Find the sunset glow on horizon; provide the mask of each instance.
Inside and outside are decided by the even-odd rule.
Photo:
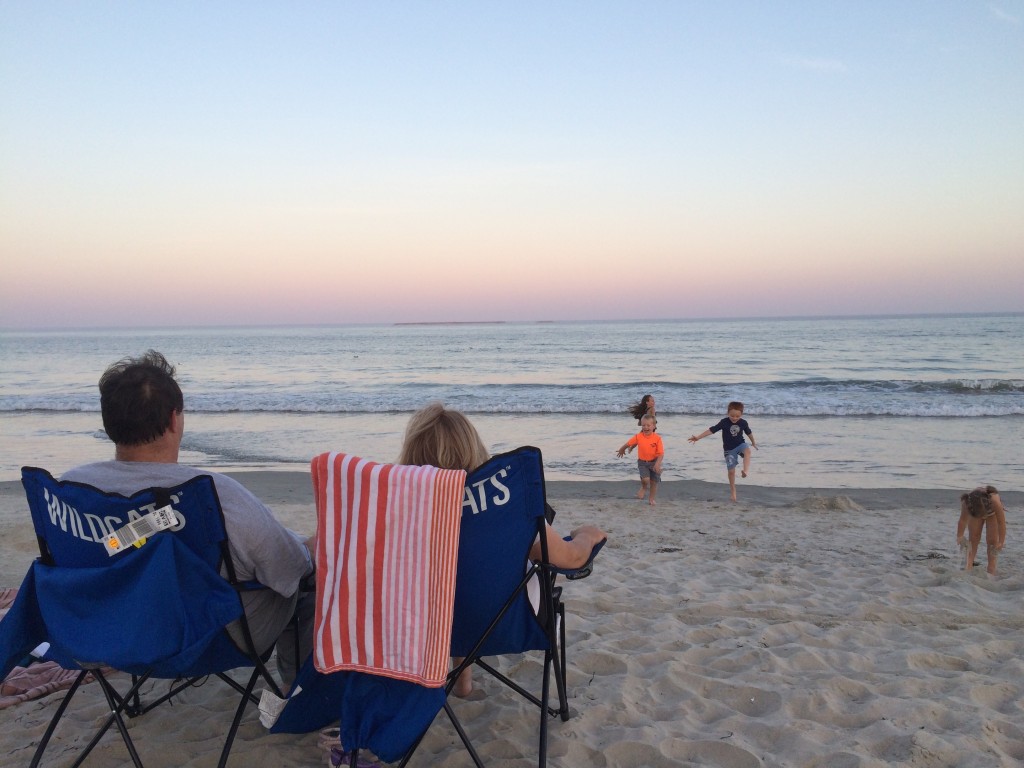
[[[168,6],[13,2],[0,5],[0,255],[0,328],[639,319],[1024,311],[1024,2],[993,3],[719,4],[693,2],[516,4],[182,3]]]

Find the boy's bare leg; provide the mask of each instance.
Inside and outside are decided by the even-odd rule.
[[[743,462],[742,477],[745,478],[747,477],[750,466],[751,458],[751,449],[748,447],[743,453]]]
[[[652,506],[656,505],[655,497],[656,497],[658,487],[660,483],[656,482],[652,479],[650,486],[649,504]]]
[[[735,477],[735,468],[729,468],[728,471],[728,476],[730,488],[730,497],[733,502],[737,501],[737,497]]]
[[[637,498],[640,500],[643,500],[646,494],[650,482],[648,478],[642,478],[641,481],[641,485],[640,489],[637,494]]]

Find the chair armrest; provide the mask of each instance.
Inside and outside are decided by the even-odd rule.
[[[608,539],[603,539],[593,547],[586,563],[578,568],[561,568],[549,564],[546,569],[551,572],[563,575],[567,580],[577,580],[585,578],[591,574],[593,570],[593,565],[597,555],[606,543]],[[564,537],[564,541],[570,541],[572,537]]]

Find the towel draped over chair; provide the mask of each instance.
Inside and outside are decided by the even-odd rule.
[[[313,663],[319,672],[356,671],[386,676],[430,687],[443,687],[448,670],[460,520],[465,472],[432,467],[380,464],[341,453],[324,453],[314,459],[311,468],[316,498],[318,533],[316,540],[317,593]]]

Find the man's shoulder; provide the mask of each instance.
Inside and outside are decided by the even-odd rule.
[[[108,460],[80,465],[67,470],[61,477],[66,478],[81,475],[112,474],[143,476],[157,476],[189,478],[202,474],[216,474],[183,464],[175,463],[146,462],[142,461],[135,462],[114,460]]]
[[[111,460],[80,465],[68,470],[61,475],[61,480],[85,483],[124,494],[129,494],[153,486],[171,486],[187,482],[201,475],[210,475],[219,491],[223,488],[238,489],[244,491],[244,487],[231,478],[221,474],[178,463],[134,462]]]
[[[116,463],[111,461],[103,461],[84,464],[70,468],[60,475],[61,479],[73,479],[76,475],[93,474],[102,471]]]

